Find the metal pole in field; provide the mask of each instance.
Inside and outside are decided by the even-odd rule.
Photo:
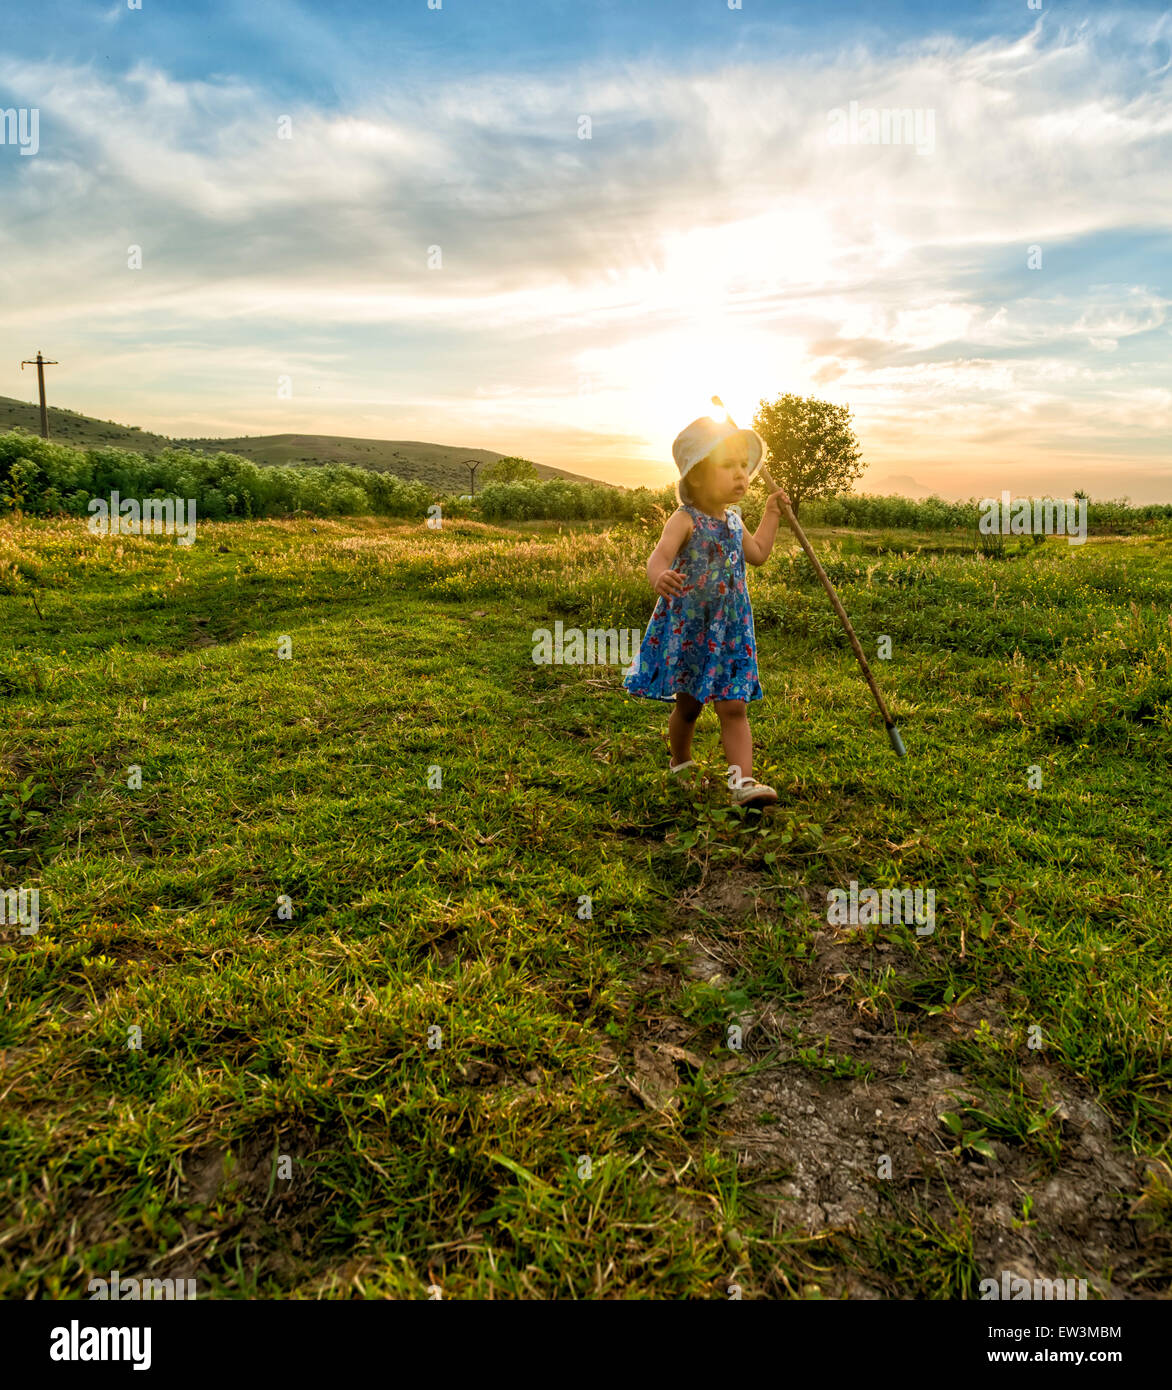
[[[38,372],[38,378],[40,407],[41,437],[49,439],[45,384],[43,369],[45,365],[58,365],[56,361],[44,359],[39,349],[35,362]],[[21,363],[22,370],[25,365],[33,365],[33,360],[26,360]]]
[[[464,460],[464,466],[469,467],[471,476],[471,492],[474,496],[475,486],[475,470],[484,462],[481,460],[469,460]]]

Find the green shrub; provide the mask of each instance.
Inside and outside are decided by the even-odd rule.
[[[211,519],[281,516],[301,511],[319,515],[378,514],[422,518],[435,499],[432,490],[419,481],[408,482],[388,474],[345,465],[317,467],[265,467],[224,451],[212,454],[174,447],[149,456],[115,446],[79,449],[18,431],[0,435],[0,511],[14,508],[33,515],[63,512],[85,516],[89,500],[117,491],[124,497],[176,496],[196,499],[198,516]]]
[[[370,514],[422,519],[437,501],[448,517],[477,516],[487,521],[561,520],[634,522],[655,530],[678,505],[674,487],[629,489],[558,479],[489,483],[470,501],[440,494],[423,482],[350,465],[264,467],[230,452],[207,453],[176,446],[148,456],[116,445],[82,449],[16,430],[0,435],[0,511],[17,509],[36,516],[61,512],[85,516],[89,500],[117,490],[123,497],[177,496],[196,500],[198,515],[210,519],[284,516],[300,512],[321,516]],[[978,537],[979,504],[975,498],[960,502],[862,494],[842,494],[808,502],[801,513],[804,524],[875,530],[899,528],[927,531],[962,530],[974,537],[974,547],[991,554],[1004,553],[1002,537]],[[1124,499],[1090,503],[1088,529],[1096,534],[1172,530],[1172,505],[1132,506]],[[744,505],[745,524],[755,530],[764,507],[764,490],[755,489]]]

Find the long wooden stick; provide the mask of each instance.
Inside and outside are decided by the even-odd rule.
[[[887,708],[850,621],[838,596],[812,548],[788,502],[782,502],[782,506],[788,523],[810,561],[846,632],[857,660],[879,708],[893,749],[899,757],[906,757],[906,751],[899,731]],[[762,476],[772,492],[779,491],[778,486],[763,463]],[[713,396],[710,400],[724,411],[729,420],[735,425],[719,397]]]
[[[907,756],[898,729],[887,708],[848,616],[836,592],[813,550],[789,503],[781,502],[788,523],[813,567],[845,630],[861,669],[879,708],[894,749],[900,757]],[[761,470],[765,481],[773,492],[779,489],[764,464]]]

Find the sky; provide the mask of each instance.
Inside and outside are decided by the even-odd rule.
[[[19,361],[45,351],[51,403],[179,437],[305,432],[428,441],[497,451],[629,486],[673,481],[672,439],[718,392],[739,424],[787,391],[848,405],[867,467],[858,489],[960,497],[1043,492],[1172,502],[1172,17],[1164,4],[869,3],[799,6],[783,0],[399,0],[88,3],[48,0],[5,10],[0,65],[0,211],[0,395],[35,400],[36,376]]]

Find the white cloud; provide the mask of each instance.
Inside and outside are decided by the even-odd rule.
[[[1172,221],[1170,74],[1145,58],[1167,23],[1110,15],[1062,35],[1041,20],[1029,35],[970,46],[935,38],[890,60],[856,50],[820,65],[767,55],[757,64],[686,73],[649,60],[537,76],[490,73],[451,84],[406,80],[342,111],[294,108],[237,79],[182,83],[144,62],[118,83],[95,69],[0,61],[0,83],[15,101],[42,109],[41,154],[0,169],[9,217],[0,234],[7,326],[22,339],[49,326],[74,357],[149,343],[155,373],[214,381],[217,363],[287,357],[300,336],[325,336],[324,359],[346,358],[361,392],[372,333],[422,399],[428,372],[445,386],[428,398],[490,404],[494,371],[526,384],[530,397],[505,396],[517,418],[576,419],[606,406],[605,434],[640,433],[641,400],[657,397],[654,424],[641,417],[645,436],[666,428],[673,381],[699,381],[731,359],[746,390],[818,389],[880,416],[885,409],[966,428],[965,403],[1004,421],[1010,400],[1047,403],[1057,421],[1141,335],[1166,327],[1169,299],[1150,284],[1096,280],[1084,293],[1024,267],[1027,244],[1053,246]],[[851,102],[935,111],[936,151],[827,144],[826,110]],[[1120,392],[1151,390],[1157,351],[1122,370]],[[577,380],[585,361],[600,387],[583,407]],[[144,246],[145,270],[125,270],[128,243]],[[428,246],[442,246],[444,270],[427,270]],[[578,115],[592,116],[593,140],[577,140]],[[293,140],[277,139],[277,117],[292,115]],[[1005,280],[1006,249],[1022,275]]]

